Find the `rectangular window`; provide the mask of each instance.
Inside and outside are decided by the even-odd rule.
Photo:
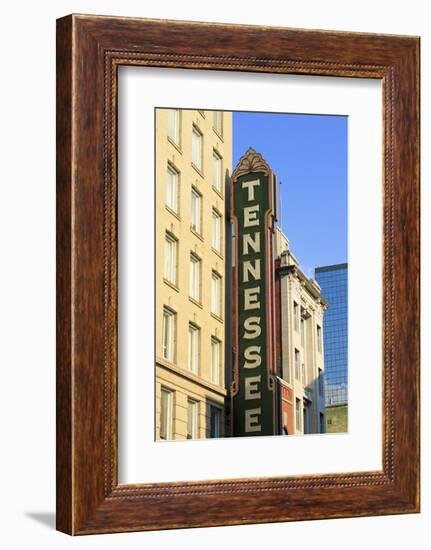
[[[211,298],[211,312],[221,318],[221,276],[216,273],[213,270],[212,275]]]
[[[322,352],[322,331],[320,326],[318,325],[316,325],[317,333],[317,347],[319,352]]]
[[[160,415],[160,439],[165,440],[172,439],[173,413],[173,392],[163,387],[161,390]]]
[[[175,362],[175,343],[176,321],[176,314],[171,310],[165,307],[163,310],[162,342],[162,352],[163,358],[171,362]]]
[[[201,274],[201,261],[196,255],[192,254],[190,256],[190,287],[189,291],[190,297],[200,303]]]
[[[195,400],[188,399],[187,404],[187,439],[198,439],[198,402],[194,401]]]
[[[170,109],[168,112],[168,136],[175,144],[180,145],[180,111],[177,109]]]
[[[210,438],[217,438],[221,437],[221,411],[218,407],[210,406]]]
[[[213,185],[217,191],[221,193],[222,191],[222,159],[220,155],[214,150],[213,153]]]
[[[202,143],[203,139],[202,135],[197,128],[193,125],[192,134],[192,163],[200,170],[202,170]]]
[[[303,362],[301,366],[301,371],[302,383],[305,387],[306,384],[306,379],[305,366]]]
[[[303,430],[304,434],[308,434],[309,432],[309,416],[307,407],[304,407],[303,410]]]
[[[223,134],[223,115],[222,111],[213,111],[213,127],[221,137]]]
[[[294,300],[293,304],[294,312],[294,327],[295,331],[299,331],[299,306]]]
[[[297,398],[296,399],[296,409],[295,413],[296,421],[296,432],[301,432],[302,430],[302,413],[301,400]]]
[[[217,211],[213,209],[212,214],[212,246],[217,252],[221,253],[221,215]]]
[[[221,349],[221,345],[220,341],[212,337],[211,340],[211,380],[215,385],[220,385],[221,381],[221,355],[220,351]]]
[[[177,280],[177,241],[170,233],[165,233],[165,241],[164,274],[164,278],[176,286]]]
[[[191,199],[191,227],[196,233],[201,234],[201,212],[202,198],[199,192],[194,188],[192,188]]]
[[[324,384],[323,371],[320,367],[318,370],[318,383],[319,395],[322,396],[324,395]]]
[[[236,233],[235,224],[233,223],[229,223],[229,227],[231,236],[231,265],[232,267],[236,267],[236,263],[235,259],[236,259],[238,243],[238,239]]]
[[[199,333],[200,331],[198,327],[191,323],[189,323],[189,327],[188,358],[188,367],[191,372],[198,375],[199,365]]]
[[[326,432],[325,427],[325,420],[323,412],[322,414],[321,412],[319,416],[320,420],[320,433],[324,433]]]
[[[168,164],[167,173],[167,187],[166,204],[170,209],[176,213],[178,213],[178,204],[179,182],[179,174],[172,166]]]
[[[304,319],[301,319],[300,323],[301,329],[301,343],[302,347],[304,347],[305,341],[305,324]]]
[[[299,381],[301,380],[300,365],[300,354],[299,350],[295,349],[294,351],[295,367],[295,378]]]

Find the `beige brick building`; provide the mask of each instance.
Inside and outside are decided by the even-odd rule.
[[[225,184],[232,167],[232,116],[231,112],[188,110],[156,109],[156,387],[156,406],[155,433],[156,439],[191,439],[223,436],[225,421],[225,229]]]

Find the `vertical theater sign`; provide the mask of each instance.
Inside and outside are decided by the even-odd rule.
[[[233,384],[231,389],[232,435],[237,436],[271,435],[279,433],[276,402],[277,396],[275,369],[274,312],[274,272],[273,239],[276,216],[276,178],[267,162],[251,147],[240,160],[232,175],[232,219],[235,237],[233,276],[233,338],[234,346],[233,369]]]

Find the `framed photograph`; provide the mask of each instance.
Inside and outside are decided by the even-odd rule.
[[[419,37],[77,15],[57,20],[57,529],[71,535],[419,512]]]

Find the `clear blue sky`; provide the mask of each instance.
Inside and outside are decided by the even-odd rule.
[[[314,276],[314,267],[347,262],[347,117],[341,116],[233,112],[233,166],[235,166],[246,149],[251,146],[265,158],[282,182],[281,189],[282,212],[281,227],[289,239],[292,251],[298,259],[304,272],[309,276]]]

